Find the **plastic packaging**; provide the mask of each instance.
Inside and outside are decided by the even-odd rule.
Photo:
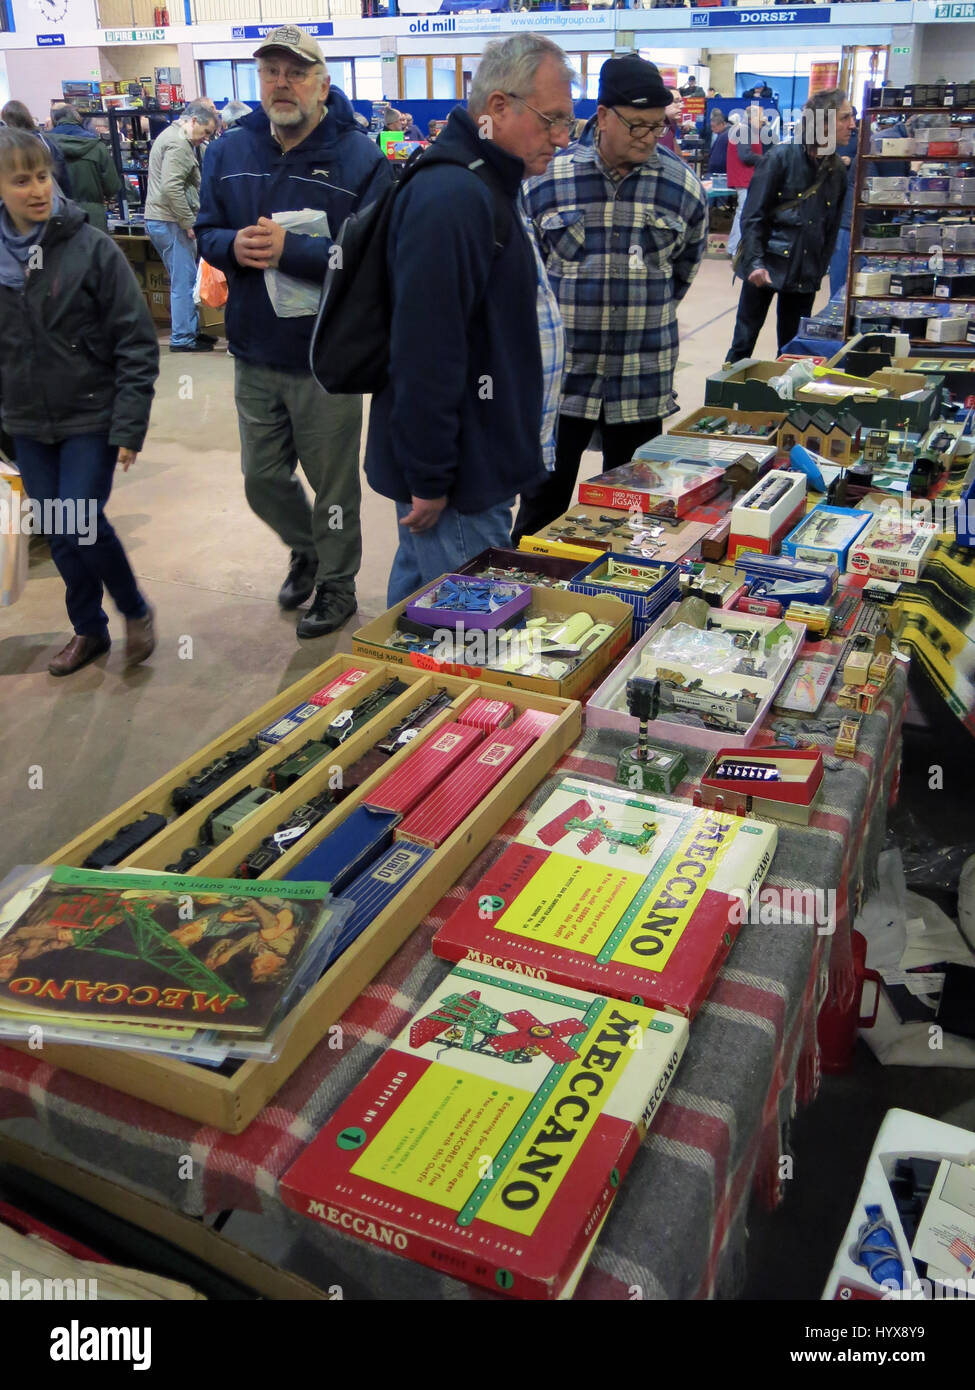
[[[264,271],[265,284],[275,315],[284,318],[299,317],[317,314],[322,292],[322,284],[287,275],[277,269],[270,268]],[[275,212],[271,219],[284,227],[287,232],[306,236],[328,237],[330,233],[327,215],[324,211],[307,208],[302,210]]]

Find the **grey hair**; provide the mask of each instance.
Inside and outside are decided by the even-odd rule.
[[[185,121],[194,120],[201,124],[219,123],[219,117],[213,108],[201,100],[195,100],[190,102],[185,106],[180,114],[180,120]]]
[[[485,48],[472,82],[468,102],[468,112],[475,117],[483,113],[492,92],[501,91],[527,97],[533,88],[539,68],[546,59],[552,59],[558,64],[561,76],[570,82],[579,81],[563,50],[553,40],[529,32],[489,43]]]
[[[225,128],[229,128],[235,124],[243,117],[251,114],[251,107],[242,101],[230,99],[226,102],[220,113],[220,118]]]

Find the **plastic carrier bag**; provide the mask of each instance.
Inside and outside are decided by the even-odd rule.
[[[283,318],[317,315],[324,285],[285,274],[276,268],[268,268],[264,273],[267,292],[276,315]],[[272,219],[287,231],[310,236],[328,237],[330,233],[327,215],[324,211],[307,208],[300,210],[273,213]]]
[[[195,304],[202,304],[212,309],[218,309],[226,304],[228,297],[227,279],[223,272],[201,259],[198,263],[194,299]]]
[[[0,459],[0,607],[12,606],[22,594],[26,584],[28,568],[29,535],[24,532],[21,521],[24,492],[22,481],[17,471]]]

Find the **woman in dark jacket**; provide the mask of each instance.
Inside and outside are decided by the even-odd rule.
[[[741,239],[734,270],[743,281],[729,363],[751,357],[774,296],[778,293],[777,336],[779,353],[796,334],[801,317],[811,312],[817,290],[829,266],[840,224],[847,181],[846,169],[835,149],[848,141],[853,125],[852,105],[839,89],[814,94],[805,105],[798,143],[774,146],[759,160],[749,186],[741,220]]]
[[[98,136],[85,130],[78,112],[74,107],[64,105],[53,109],[50,139],[62,153],[68,168],[71,185],[71,196],[87,213],[91,225],[107,232],[106,200],[117,195],[122,186],[121,179],[107,146]]]
[[[118,536],[104,515],[117,462],[127,471],[144,443],[158,369],[158,343],[151,316],[129,265],[109,236],[91,227],[80,207],[54,192],[48,147],[28,132],[3,128],[0,132],[0,405],[4,430],[13,438],[16,462],[30,500],[32,526],[39,511],[54,561],[66,585],[66,605],[75,635],[47,666],[52,675],[66,676],[110,650],[108,619],[101,606],[104,587],[126,620],[126,663],[131,666],[146,659],[155,646],[152,611],[141,593]]]

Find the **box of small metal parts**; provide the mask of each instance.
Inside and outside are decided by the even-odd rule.
[[[359,629],[352,638],[354,652],[389,664],[470,677],[492,684],[572,698],[584,692],[631,642],[633,607],[612,595],[588,598],[567,591],[533,586],[530,604],[524,614],[523,624],[494,632],[444,632],[425,639],[401,629],[401,621],[410,598]]]
[[[521,537],[519,549],[524,552],[557,555],[584,555],[586,564],[591,564],[598,555],[607,551],[661,561],[676,561],[693,549],[710,528],[708,522],[698,522],[577,504],[574,508],[551,523],[544,535]]]
[[[737,500],[731,512],[731,528],[728,547],[728,560],[733,563],[744,552],[775,553],[780,542],[803,513],[806,503],[806,477],[803,473],[772,470],[754,487]]]
[[[662,563],[611,552],[585,568],[570,583],[569,590],[586,596],[615,595],[634,608],[633,637],[639,638],[663,610],[680,597],[678,566],[673,563]]]
[[[457,573],[477,577],[564,588],[587,565],[584,561],[515,550],[490,547],[459,568]]]
[[[713,408],[701,407],[668,428],[667,435],[702,437],[746,445],[776,446],[780,427],[786,417],[786,412],[745,411],[732,409],[717,411]],[[774,461],[771,457],[760,471],[764,472]]]
[[[628,711],[626,684],[632,676],[660,680],[660,708],[657,718],[647,725],[650,738],[707,748],[746,747],[755,741],[762,722],[806,635],[801,624],[713,608],[703,629],[677,620],[679,605],[673,605],[663,613],[611,672],[586,703],[585,716],[587,727],[609,728],[636,735],[640,724]]]
[[[280,1052],[273,1060],[248,1059],[217,1069],[164,1056],[45,1041],[45,1061],[196,1121],[233,1134],[244,1130],[434,906],[578,738],[581,728],[581,706],[552,696],[513,690],[504,693],[516,719],[536,713],[547,721],[517,759],[442,844],[422,861],[403,890],[383,905],[333,965],[296,1001],[282,1024]],[[208,880],[233,877],[242,859],[251,856],[284,821],[291,825],[354,768],[362,758],[403,726],[416,728],[415,737],[394,745],[389,755],[346,798],[331,806],[297,839],[291,829],[261,880],[293,878],[301,862],[372,798],[385,782],[453,722],[463,723],[470,708],[491,697],[493,689],[462,676],[436,674],[337,654],[48,858],[52,862],[79,866],[89,852],[139,815],[153,810],[177,817],[118,867],[147,870],[163,868],[228,797],[282,756],[282,745],[261,751],[217,786],[204,785],[202,798],[181,816],[172,796],[216,756],[236,747],[351,667],[368,670],[365,678],[318,715],[325,724],[344,700],[347,708],[396,680],[402,693],[291,786],[268,800],[189,870],[204,888]],[[446,696],[434,717],[416,729],[420,712],[436,696]],[[291,745],[317,731],[312,720],[289,736]],[[617,600],[601,600],[601,605],[625,609]],[[9,1044],[29,1053],[28,1044]]]
[[[873,519],[873,513],[866,510],[842,508],[820,504],[811,510],[781,542],[782,556],[823,564],[834,564],[845,572],[850,549]]]

